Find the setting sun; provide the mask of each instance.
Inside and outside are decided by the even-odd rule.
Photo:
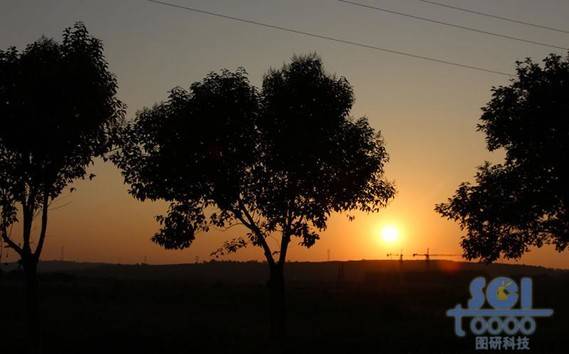
[[[399,237],[399,231],[397,227],[393,225],[386,225],[381,228],[380,234],[382,241],[388,244],[392,244],[398,241]]]

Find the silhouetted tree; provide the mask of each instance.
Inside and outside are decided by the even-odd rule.
[[[85,177],[87,166],[91,164],[94,158],[107,152],[111,143],[111,133],[117,129],[124,114],[124,108],[121,102],[115,98],[117,87],[116,79],[108,70],[101,41],[90,36],[84,24],[78,23],[63,31],[63,40],[60,44],[51,39],[43,38],[29,45],[21,52],[13,47],[0,52],[0,231],[2,240],[19,255],[25,273],[30,351],[37,352],[40,348],[40,327],[38,314],[37,283],[37,266],[47,234],[49,204],[74,180]],[[10,231],[15,223],[20,223],[23,235],[18,239]],[[31,228],[39,215],[39,233],[35,238]]]
[[[125,130],[123,148],[115,157],[134,196],[139,199],[162,199],[171,203],[168,214],[157,218],[162,227],[152,240],[165,247],[178,249],[188,247],[198,231],[208,231],[210,226],[225,228],[240,224],[245,227],[245,234],[225,243],[218,253],[233,252],[248,245],[261,247],[270,269],[271,334],[274,339],[285,335],[284,268],[288,246],[292,238],[298,238],[302,246],[309,247],[315,243],[332,213],[359,210],[375,213],[394,196],[394,187],[383,179],[384,164],[389,160],[381,138],[369,125],[365,118],[351,119],[349,114],[353,101],[353,91],[346,79],[326,74],[318,56],[296,57],[279,70],[272,70],[264,77],[262,91],[258,92],[249,82],[243,69],[209,74],[203,81],[192,84],[189,91],[178,88],[172,89],[167,100],[141,112]],[[267,238],[274,235],[280,237],[279,249],[271,249]]]
[[[494,88],[492,100],[485,106],[478,129],[486,134],[487,146],[490,151],[504,149],[506,153],[505,163],[493,165],[487,162],[478,169],[474,184],[462,183],[453,197],[445,204],[437,205],[436,209],[441,215],[459,222],[461,228],[467,232],[461,242],[465,256],[469,259],[480,258],[489,263],[502,256],[508,258],[519,258],[531,247],[540,247],[545,244],[553,244],[559,252],[565,250],[569,240],[569,60],[553,54],[545,58],[543,67],[528,59],[523,62],[517,62],[517,78],[508,85]]]

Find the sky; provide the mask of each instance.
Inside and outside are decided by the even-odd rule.
[[[490,98],[492,86],[508,84],[508,77],[466,69],[280,31],[168,7],[142,0],[48,0],[34,1],[0,1],[0,49],[14,46],[21,48],[43,35],[60,40],[63,29],[78,21],[84,22],[91,34],[103,41],[106,57],[119,82],[119,98],[128,105],[128,118],[132,119],[137,111],[165,99],[169,90],[177,86],[188,88],[191,83],[201,80],[208,72],[245,67],[253,84],[258,85],[269,68],[279,67],[295,54],[319,53],[328,71],[346,77],[353,86],[356,100],[351,115],[368,117],[372,126],[383,133],[390,158],[385,177],[396,184],[399,193],[386,209],[376,214],[358,214],[351,223],[345,215],[333,215],[316,245],[309,249],[291,243],[288,260],[296,261],[351,260],[387,258],[387,253],[411,254],[421,252],[461,254],[459,245],[461,232],[456,224],[442,218],[433,211],[434,205],[450,197],[460,182],[471,180],[477,167],[485,161],[501,162],[502,152],[489,153],[485,148],[484,135],[475,129],[483,107]],[[332,0],[222,0],[166,0],[180,5],[386,48],[504,72],[513,72],[515,61],[530,57],[539,61],[551,52],[563,54],[561,50],[466,31],[389,14]],[[158,227],[153,217],[164,212],[166,204],[162,202],[140,202],[130,197],[116,166],[98,160],[90,169],[97,177],[92,181],[78,181],[75,193],[62,195],[53,205],[42,259],[56,259],[129,263],[184,263],[211,259],[209,254],[226,240],[239,235],[216,230],[200,235],[189,249],[177,251],[164,250],[149,240]],[[522,38],[568,47],[569,34],[539,29],[434,6],[418,0],[360,0],[361,3]],[[439,0],[447,4],[560,28],[568,28],[569,2],[561,0],[534,1],[530,0]],[[532,252],[515,262],[569,269],[569,256],[546,247]],[[259,248],[249,248],[224,258],[234,260],[263,259]],[[399,234],[396,242],[386,242],[380,235],[385,226],[395,227]]]

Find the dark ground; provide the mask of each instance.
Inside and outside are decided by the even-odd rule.
[[[48,262],[41,264],[40,289],[44,336],[44,354],[133,353],[265,353],[278,352],[268,342],[268,293],[265,283],[267,276],[267,264],[219,262],[190,265],[155,266],[141,265],[137,266]],[[399,261],[355,261],[351,262],[293,263],[287,264],[289,335],[286,353],[416,353],[443,353],[474,352],[474,339],[471,335],[459,340],[453,333],[453,320],[445,316],[445,311],[460,302],[464,307],[469,297],[468,284],[475,276],[510,276],[518,281],[521,276],[532,276],[534,280],[534,307],[552,308],[556,311],[552,318],[537,319],[537,333],[531,337],[530,346],[534,353],[567,353],[569,336],[569,272],[533,267],[502,265],[484,265],[443,261],[405,261],[401,267]],[[0,279],[0,354],[16,354],[25,341],[22,280],[18,272],[5,272]]]

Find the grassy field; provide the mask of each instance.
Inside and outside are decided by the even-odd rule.
[[[267,272],[265,263],[244,263],[220,262],[166,266],[86,264],[67,262],[46,262],[41,265],[40,284],[45,353],[262,353],[279,352],[268,342],[268,294],[266,286]],[[569,330],[569,272],[533,267],[502,265],[484,265],[444,261],[355,261],[351,262],[292,263],[286,265],[289,338],[285,353],[317,353],[442,353],[475,352],[473,336],[460,339],[454,336],[452,319],[446,317],[445,311],[459,303],[465,305],[469,297],[468,284],[475,276],[510,276],[514,279],[530,275],[534,280],[534,307],[554,308],[554,317],[537,320],[537,333],[531,337],[530,348],[537,353],[566,353]],[[19,272],[5,272],[0,280],[0,353],[18,353],[17,349],[25,340],[22,281]]]

